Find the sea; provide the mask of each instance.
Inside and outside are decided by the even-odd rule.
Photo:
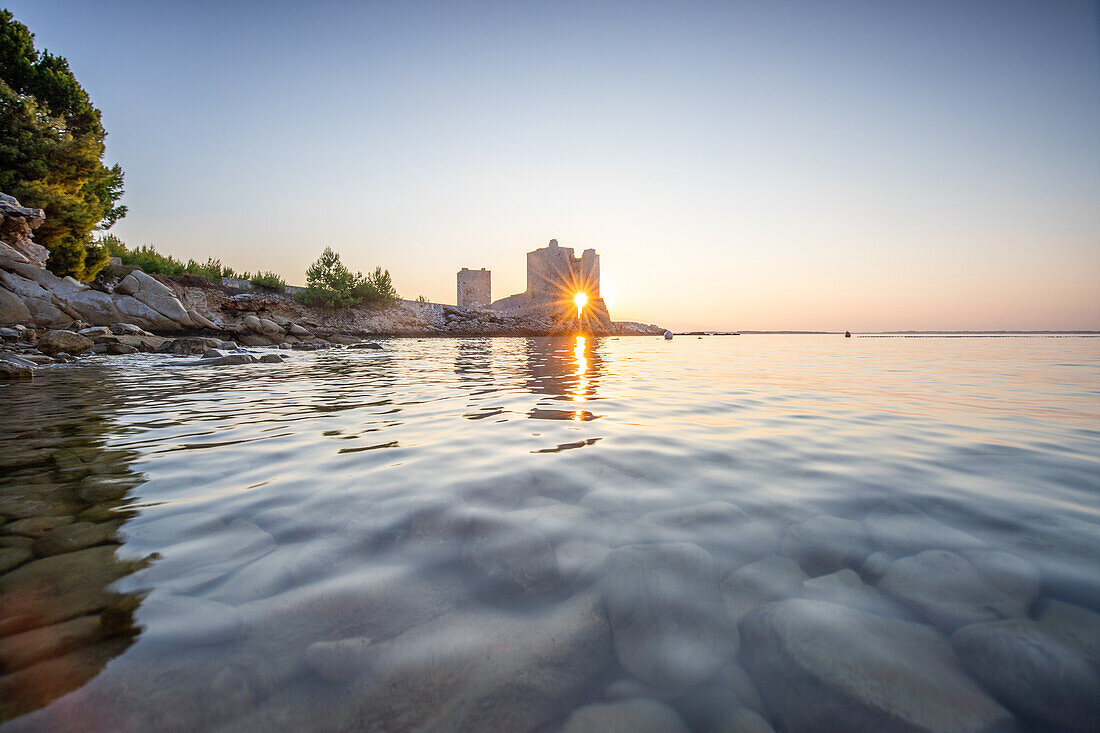
[[[578,731],[1099,730],[1100,718],[1100,339],[1086,336],[746,335],[735,336],[380,339],[381,348],[291,352],[284,363],[204,367],[196,358],[164,355],[99,356],[38,368],[32,381],[0,385],[0,731],[179,731],[288,730]]]

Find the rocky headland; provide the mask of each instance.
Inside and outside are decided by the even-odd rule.
[[[436,303],[402,300],[386,304],[367,304],[333,311],[302,305],[289,293],[266,292],[238,282],[231,286],[194,277],[156,277],[139,270],[113,265],[91,284],[58,277],[45,268],[48,250],[34,242],[33,233],[44,221],[44,211],[21,206],[15,198],[0,193],[0,337],[9,356],[0,360],[0,376],[27,376],[34,365],[90,354],[121,354],[162,351],[200,355],[212,349],[234,350],[240,346],[277,346],[295,349],[315,349],[356,345],[378,336],[534,336],[567,335],[577,332],[577,324],[533,316],[499,313],[487,308],[465,309]],[[593,335],[654,335],[664,332],[659,326],[628,322],[585,327]],[[235,355],[221,354],[210,358],[231,358]]]

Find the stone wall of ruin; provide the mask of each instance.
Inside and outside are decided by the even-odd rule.
[[[475,306],[488,306],[491,302],[491,271],[482,268],[478,270],[471,270],[463,267],[457,274],[457,306],[461,308],[467,308]]]

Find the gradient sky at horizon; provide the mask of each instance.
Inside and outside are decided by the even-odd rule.
[[[389,268],[401,295],[454,303],[457,269],[490,267],[495,298],[523,290],[525,253],[556,237],[563,245],[600,251],[605,292],[614,317],[688,329],[1100,329],[1100,11],[1097,2],[690,2],[98,2],[0,0],[36,35],[36,46],[64,56],[104,116],[110,161],[122,163],[130,215],[114,229],[129,245],[149,244],[182,258],[215,256],[240,270],[273,269],[295,283],[324,246],[332,245],[353,269]]]

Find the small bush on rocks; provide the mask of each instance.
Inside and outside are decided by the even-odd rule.
[[[338,253],[327,246],[319,258],[306,270],[307,289],[295,296],[302,304],[329,309],[343,308],[366,302],[382,303],[396,300],[398,296],[388,271],[376,266],[373,273],[365,277],[360,273],[352,273],[341,261]]]

